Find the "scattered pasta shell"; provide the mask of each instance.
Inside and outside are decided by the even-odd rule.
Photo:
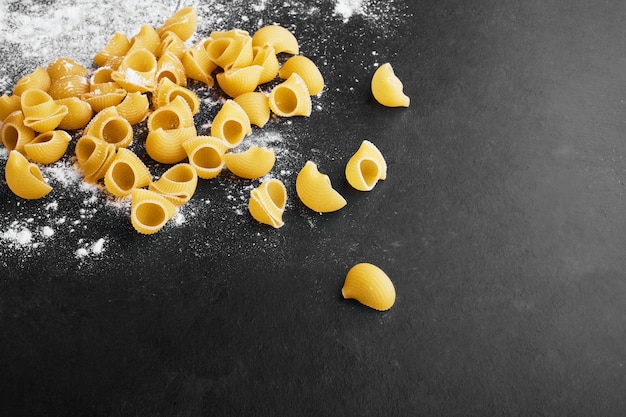
[[[211,136],[217,137],[223,139],[233,147],[237,146],[243,139],[247,135],[251,134],[251,124],[248,116],[241,106],[231,99],[226,101],[218,112],[211,125]]]
[[[200,101],[196,93],[185,87],[181,86],[166,78],[161,80],[157,88],[153,94],[152,102],[155,109],[168,105],[177,97],[182,97],[188,105],[193,116],[200,110]]]
[[[307,161],[305,165],[298,174],[296,180],[296,191],[298,196],[304,205],[313,210],[320,213],[337,211],[347,204],[346,200],[333,188],[330,179],[327,175],[320,173],[316,164],[311,161]]]
[[[152,26],[148,24],[143,24],[140,28],[139,32],[134,36],[130,40],[130,46],[129,50],[141,48],[147,49],[149,51],[154,55],[156,55],[161,40],[159,35],[156,31]]]
[[[53,81],[47,93],[55,100],[71,97],[78,97],[89,92],[89,82],[86,76],[79,75],[67,75]]]
[[[115,82],[96,84],[92,85],[92,91],[81,95],[80,98],[84,101],[90,104],[94,112],[100,112],[109,107],[114,107],[120,104],[127,95],[127,91],[119,86],[120,85]]]
[[[390,63],[385,63],[376,70],[371,81],[371,90],[374,97],[380,104],[389,107],[408,107],[410,103],[410,98],[403,93],[403,84],[395,74]]]
[[[117,155],[117,148],[111,144],[107,144],[105,149],[105,153],[100,167],[96,169],[96,171],[91,174],[84,177],[84,180],[89,183],[96,183],[103,178]]]
[[[169,130],[181,128],[186,128],[194,126],[193,113],[184,96],[178,94],[173,96],[173,100],[166,104],[161,106],[148,117],[148,129],[151,131],[155,131],[159,129]],[[167,85],[167,80],[163,82]]]
[[[50,88],[51,84],[50,76],[46,70],[41,67],[37,67],[34,71],[20,78],[15,85],[13,89],[12,94],[16,96],[21,96],[26,90],[31,89],[37,89],[41,90],[46,91]]]
[[[96,64],[101,67],[106,65],[112,58],[119,57],[123,57],[127,53],[130,48],[130,42],[126,36],[126,35],[120,32],[115,32],[104,47],[95,55],[93,59]]]
[[[247,32],[242,30],[235,29],[223,32],[216,31],[212,32],[210,38],[212,41],[206,44],[207,52],[212,61],[218,66],[222,68],[226,68],[230,66],[241,67],[245,67],[251,64],[253,59],[252,40]]]
[[[268,25],[257,30],[252,37],[252,46],[262,46],[269,43],[274,49],[276,54],[284,52],[285,53],[294,54],[294,55],[299,53],[299,48],[298,41],[292,33],[284,27],[276,25]]]
[[[88,77],[88,70],[83,66],[72,59],[67,57],[60,57],[49,63],[46,69],[53,85],[55,81],[67,76],[78,76],[84,78]]]
[[[76,143],[75,150],[78,165],[86,177],[94,176],[102,167],[110,153],[110,147],[113,147],[113,154],[115,154],[115,146],[93,136],[85,135],[80,138]],[[105,169],[108,169],[108,165]]]
[[[254,92],[243,93],[234,98],[234,102],[238,103],[248,116],[251,124],[255,125],[261,128],[270,120],[270,113],[269,100],[267,95],[258,91],[252,91]]]
[[[133,140],[133,132],[131,124],[124,118],[119,115],[116,107],[108,107],[95,115],[95,116],[88,125],[85,130],[85,135],[93,136],[112,144],[119,148],[124,148],[129,146]]]
[[[239,177],[247,179],[254,179],[262,177],[270,172],[274,165],[275,161],[275,155],[273,150],[267,148],[255,146],[251,146],[246,151],[235,153],[228,153],[224,155],[224,160],[227,168],[234,174]]]
[[[21,97],[19,96],[3,94],[0,98],[0,123],[2,123],[8,115],[16,111],[21,110]]]
[[[396,297],[396,293],[394,285],[388,276],[382,269],[370,263],[360,263],[353,266],[347,273],[342,290],[342,294],[345,299],[355,299],[362,304],[375,310],[384,311],[388,310],[394,305]]]
[[[129,195],[133,189],[148,186],[151,181],[151,175],[148,169],[135,153],[125,148],[120,148],[104,176],[104,184],[107,190],[112,194],[119,197],[123,197]]]
[[[279,72],[280,64],[273,46],[269,44],[265,44],[261,46],[253,46],[253,60],[252,65],[259,65],[263,67],[263,71],[260,77],[259,84],[263,84],[271,81],[275,79]]]
[[[132,226],[140,233],[148,235],[153,234],[161,230],[164,226],[176,213],[177,209],[175,205],[164,196],[156,192],[145,189],[134,189],[131,193],[131,212],[130,214]]]
[[[180,60],[184,54],[186,47],[185,42],[177,35],[173,32],[167,30],[162,37],[157,54],[157,56],[162,56],[169,53],[175,56]]]
[[[55,130],[42,133],[37,136],[30,142],[24,145],[24,151],[26,155],[31,161],[42,164],[50,164],[59,160],[65,153],[68,147],[71,137],[68,133],[62,130]]]
[[[150,104],[146,95],[139,92],[132,93],[128,93],[122,101],[115,107],[118,114],[129,122],[131,126],[140,123],[148,115]]]
[[[218,84],[224,93],[231,97],[235,98],[241,94],[254,91],[259,84],[261,74],[263,71],[263,67],[258,65],[251,65],[246,67],[238,68],[229,66],[222,72],[217,74],[216,77]]]
[[[24,145],[30,142],[35,138],[36,134],[34,130],[24,125],[24,116],[21,110],[17,110],[8,115],[0,126],[0,139],[5,148],[9,151],[16,150],[19,152],[23,152]]]
[[[186,153],[182,145],[187,140],[196,136],[197,132],[194,126],[171,129],[166,130],[162,128],[149,132],[146,138],[145,146],[147,154],[155,161],[166,164],[174,164],[182,161],[186,157]]]
[[[155,55],[146,48],[137,48],[129,51],[122,61],[118,69],[111,74],[112,79],[120,84],[123,88],[129,92],[134,92],[138,91],[143,93],[153,91],[156,87],[156,77],[157,61]]]
[[[206,44],[209,39],[204,39],[197,42],[190,48],[186,49],[181,59],[183,66],[184,66],[187,77],[202,82],[210,87],[214,85],[214,80],[211,74],[217,67],[217,66],[210,58],[206,50]]]
[[[277,115],[282,117],[301,116],[310,116],[312,108],[311,99],[307,86],[303,79],[296,73],[292,73],[288,79],[272,89],[269,96],[269,104],[272,111]]]
[[[162,79],[169,79],[174,83],[181,86],[186,86],[187,78],[185,73],[185,69],[180,59],[175,54],[170,51],[166,51],[159,59],[157,62],[157,67],[156,78],[157,86]]]
[[[19,197],[26,199],[38,199],[43,197],[49,193],[52,189],[46,182],[41,173],[39,167],[35,164],[28,161],[25,156],[15,150],[11,150],[5,168],[5,179],[10,190]]]
[[[346,164],[345,172],[346,178],[349,184],[356,189],[362,191],[369,191],[374,188],[378,180],[382,180],[386,179],[386,175],[387,167],[386,162],[382,154],[375,145],[365,139],[359,148]]]
[[[62,120],[68,114],[68,108],[55,102],[53,98],[45,91],[38,89],[27,89],[21,96],[21,105],[24,116],[24,125],[38,132],[43,132],[53,130],[58,127]]]
[[[224,156],[225,151],[231,146],[222,139],[210,136],[197,136],[184,142],[182,145],[187,154],[189,162],[195,169],[199,178],[208,179],[217,177],[221,172],[225,165]]]
[[[198,177],[195,169],[191,164],[185,163],[179,163],[169,168],[157,181],[153,182],[149,185],[149,189],[163,195],[174,204],[179,206],[188,202],[195,192],[198,180]]]
[[[253,218],[261,223],[269,225],[275,228],[281,228],[284,224],[282,217],[285,209],[287,197],[285,185],[280,180],[276,179],[268,179],[262,183],[259,187],[255,188],[251,191],[248,208]]]
[[[184,41],[188,40],[195,33],[197,26],[197,15],[195,9],[192,7],[185,7],[180,9],[168,18],[166,20],[163,25],[157,28],[157,32],[161,37],[166,32],[173,32]]]
[[[306,84],[309,94],[312,96],[319,94],[323,89],[324,85],[324,79],[317,65],[310,59],[302,55],[298,55],[289,58],[279,70],[279,77],[283,79],[287,79],[294,73],[298,74]]]
[[[76,97],[70,97],[62,99],[56,100],[58,104],[65,105],[68,109],[67,115],[63,118],[58,127],[59,129],[68,130],[76,130],[86,127],[93,116],[93,111],[90,104]]]

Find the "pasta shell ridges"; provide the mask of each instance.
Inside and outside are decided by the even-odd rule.
[[[5,168],[5,179],[10,190],[19,197],[26,199],[38,199],[43,197],[49,193],[52,189],[45,181],[38,166],[28,161],[25,156],[13,149],[9,154]]]
[[[374,97],[380,104],[389,107],[408,107],[410,103],[410,98],[404,94],[402,82],[399,79],[395,74],[392,67],[389,63],[385,63],[376,70],[371,81],[371,90]]]
[[[344,207],[347,203],[345,199],[332,187],[330,179],[328,176],[319,172],[316,164],[311,161],[308,161],[298,174],[296,180],[296,191],[298,196],[304,205],[317,212],[329,212],[336,211]]]
[[[395,288],[392,282],[386,273],[378,267],[370,263],[360,263],[353,266],[347,273],[342,290],[343,297],[347,299],[355,299],[364,305],[379,311],[384,311],[390,309],[395,302],[396,296]]]

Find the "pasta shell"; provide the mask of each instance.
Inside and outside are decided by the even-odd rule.
[[[211,42],[206,44],[206,50],[211,60],[219,67],[224,68],[231,66],[244,67],[250,65],[253,59],[252,41],[247,32],[237,29],[224,32],[219,32],[215,31],[211,33]]]
[[[18,110],[8,115],[0,127],[0,138],[5,148],[9,151],[16,150],[23,153],[24,145],[30,142],[35,138],[36,134],[34,130],[24,125],[24,117],[22,112]]]
[[[287,198],[286,190],[284,185],[280,180],[274,179],[268,179],[262,183],[259,187],[255,188],[251,191],[248,208],[253,218],[261,223],[270,225],[275,228],[281,228],[284,224],[282,217],[284,212]]]
[[[103,179],[110,166],[117,155],[117,148],[111,144],[107,144],[106,149],[103,160],[101,165],[93,174],[87,175],[84,178],[85,181],[89,183],[97,183],[101,179]]]
[[[170,31],[174,33],[184,41],[188,40],[195,33],[197,26],[197,15],[193,7],[185,7],[180,9],[171,16],[167,18],[163,25],[157,28],[157,32],[161,37],[165,32]]]
[[[251,133],[251,126],[249,117],[239,104],[232,100],[227,100],[218,112],[211,125],[211,135],[223,139],[233,147],[237,146],[243,139],[243,138]]]
[[[375,145],[368,141],[364,140],[355,154],[349,160],[346,165],[345,172],[346,178],[349,184],[356,189],[362,191],[369,191],[374,188],[378,180],[382,180],[386,179],[386,175],[387,167],[386,162],[382,154]]]
[[[176,84],[182,86],[186,85],[187,79],[185,72],[185,69],[180,59],[173,53],[168,51],[161,56],[157,62],[157,66],[156,81],[158,85],[161,80],[165,78],[170,80]]]
[[[109,107],[113,107],[118,105],[123,101],[128,92],[115,83],[104,83],[97,86],[118,86],[115,90],[107,92],[107,91],[97,89],[91,92],[82,95],[80,99],[90,104],[91,108],[96,112],[100,112]]]
[[[228,67],[222,72],[217,74],[216,76],[218,84],[225,94],[231,97],[236,97],[244,93],[250,92],[254,91],[259,84],[260,77],[264,67],[257,65],[242,67],[243,68]]]
[[[174,32],[168,31],[163,34],[157,53],[157,56],[162,56],[167,53],[169,53],[175,56],[180,59],[183,55],[186,49],[186,46],[183,40],[177,35]]]
[[[126,35],[120,32],[115,32],[114,34],[104,47],[95,55],[93,59],[96,64],[101,67],[107,64],[108,61],[115,57],[123,57],[127,53],[130,48],[130,42],[126,36]]]
[[[147,49],[143,48],[138,48],[130,51],[124,58],[118,69],[111,74],[112,79],[120,84],[123,88],[129,92],[140,92],[144,93],[153,91],[156,87],[156,73],[157,61],[155,55]]]
[[[364,305],[373,309],[381,311],[385,311],[389,309],[394,305],[396,298],[396,292],[393,283],[385,272],[378,267],[370,263],[360,263],[353,266],[347,273],[342,290],[342,294],[345,299],[355,299]]]
[[[275,155],[272,149],[252,146],[245,151],[237,153],[228,153],[224,155],[224,160],[227,168],[234,174],[239,177],[249,179],[253,179],[262,177],[270,172],[274,165],[275,161]]]
[[[147,167],[135,153],[125,148],[120,148],[104,176],[104,183],[107,190],[112,194],[119,197],[123,197],[129,195],[133,189],[145,187],[149,185],[151,181],[151,175]]]
[[[229,148],[229,144],[222,139],[210,136],[197,136],[186,141],[182,145],[186,152],[190,163],[195,169],[199,178],[206,179],[214,178],[220,174],[225,165],[224,158],[225,151]]]
[[[294,73],[298,74],[306,84],[309,94],[312,96],[319,94],[323,89],[324,85],[324,79],[319,69],[313,61],[306,57],[301,55],[297,55],[289,58],[279,70],[279,77],[283,79],[287,79]]]
[[[90,104],[76,97],[70,97],[62,99],[56,100],[57,103],[65,106],[68,108],[68,112],[59,125],[58,128],[65,130],[75,130],[84,128],[90,121],[93,115],[93,111]]]
[[[91,77],[91,92],[96,88],[101,88],[97,85],[103,85],[107,83],[111,83],[115,81],[113,79],[111,74],[115,71],[112,67],[106,66],[98,68],[94,71]],[[116,84],[116,88],[121,86],[118,85],[120,84]],[[114,88],[111,90],[116,90]]]
[[[332,187],[330,179],[328,176],[319,172],[316,164],[311,161],[307,161],[305,165],[298,174],[296,180],[296,191],[298,196],[304,205],[313,210],[319,212],[331,212],[339,210],[347,204],[346,200]]]
[[[195,192],[198,180],[198,177],[194,167],[190,164],[186,163],[179,163],[168,169],[157,181],[153,182],[149,185],[149,189],[157,192],[163,195],[175,205],[179,206],[188,202]]]
[[[153,234],[161,230],[168,221],[175,215],[177,210],[175,205],[166,198],[158,193],[147,189],[134,189],[131,193],[131,212],[130,214],[132,226],[140,233],[148,235]]]
[[[148,113],[150,105],[149,100],[146,95],[139,92],[127,94],[122,102],[115,107],[119,115],[128,121],[131,125],[135,125],[144,120]]]
[[[200,101],[196,93],[189,89],[176,84],[167,78],[162,80],[153,94],[152,100],[154,108],[158,109],[158,108],[163,107],[169,104],[177,97],[182,97],[190,108],[192,115],[196,115],[200,108]]]
[[[46,182],[41,173],[39,167],[35,164],[28,161],[25,156],[13,149],[9,154],[5,168],[5,179],[10,190],[19,197],[26,199],[38,199],[43,197],[49,193],[52,189]]]
[[[50,77],[52,84],[56,81],[64,77],[69,76],[77,76],[85,78],[88,76],[88,70],[83,66],[72,59],[67,57],[60,57],[49,63],[46,69]]]
[[[79,75],[68,75],[54,80],[47,93],[55,100],[71,97],[79,97],[89,91],[89,82],[86,77]]]
[[[71,137],[68,133],[62,130],[55,130],[53,131],[45,132],[38,135],[30,142],[24,145],[24,151],[27,157],[34,162],[42,164],[50,164],[59,160],[65,153],[68,147]]]
[[[259,65],[263,67],[263,71],[260,77],[259,84],[263,84],[271,81],[275,79],[279,72],[280,65],[274,49],[271,44],[265,44],[261,46],[253,46],[253,60],[252,65]]]
[[[159,129],[169,130],[194,126],[194,123],[192,111],[183,96],[179,95],[172,99],[172,101],[165,105],[161,106],[151,114],[148,119],[148,127],[149,131],[155,131]]]
[[[21,96],[21,106],[24,116],[33,120],[42,119],[56,113],[62,106],[56,103],[52,97],[45,91],[38,89],[32,88],[23,92]]]
[[[371,90],[374,97],[380,104],[389,107],[408,107],[410,103],[410,98],[403,93],[403,84],[395,74],[392,67],[389,63],[385,63],[376,70],[371,81]]]
[[[119,148],[129,147],[133,140],[133,132],[132,127],[129,122],[118,114],[116,107],[108,107],[97,114],[86,127],[85,134],[93,136],[112,144]]]
[[[65,106],[59,105],[55,112],[45,117],[40,118],[28,117],[24,118],[24,125],[31,128],[37,132],[44,132],[56,129],[68,113],[68,108]]]
[[[182,161],[187,155],[183,146],[185,141],[196,136],[197,132],[194,126],[166,130],[159,128],[154,131],[150,131],[147,136],[145,144],[148,155],[155,161],[166,164],[174,164]]]
[[[303,80],[297,73],[293,73],[287,80],[276,86],[271,90],[269,97],[269,104],[272,111],[277,115],[282,117],[301,116],[310,116],[312,108],[311,99],[306,84]]]
[[[299,48],[298,41],[292,33],[284,27],[276,25],[268,25],[257,30],[252,37],[252,46],[262,46],[269,43],[274,49],[276,54],[283,52],[295,55],[299,53]]]
[[[217,67],[217,65],[211,61],[210,57],[206,50],[206,45],[209,39],[206,39],[199,41],[190,48],[185,51],[181,59],[183,66],[184,66],[187,77],[202,82],[210,87],[214,85],[214,80],[211,74]]]
[[[51,82],[50,76],[46,70],[41,67],[37,67],[33,72],[26,75],[20,78],[15,85],[13,89],[12,94],[16,96],[21,96],[26,90],[31,89],[36,89],[46,91],[50,88]]]
[[[250,123],[262,128],[269,121],[270,113],[269,101],[267,95],[261,92],[249,92],[241,94],[234,98],[234,101],[241,106],[241,107],[249,117]]]
[[[140,28],[139,32],[134,36],[130,40],[130,46],[129,50],[140,48],[144,48],[151,52],[154,55],[156,55],[161,42],[161,38],[157,32],[152,26],[148,24],[143,24]]]
[[[3,94],[0,98],[0,124],[4,121],[8,115],[16,111],[21,110],[21,97],[19,96]]]
[[[109,144],[98,138],[93,136],[85,135],[78,140],[75,147],[75,152],[78,164],[86,177],[92,176],[101,168],[108,156],[111,145],[115,154],[115,149],[114,145]]]

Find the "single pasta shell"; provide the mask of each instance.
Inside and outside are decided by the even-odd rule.
[[[194,126],[194,122],[192,110],[183,96],[177,95],[171,102],[158,108],[148,118],[148,127],[149,131],[155,131],[159,129],[168,130],[182,128],[186,128]]]
[[[55,100],[71,97],[79,97],[89,91],[89,81],[85,76],[79,75],[67,75],[53,81],[47,93]]]
[[[145,189],[134,189],[131,193],[131,212],[130,214],[132,226],[140,233],[149,235],[158,232],[176,213],[177,209],[175,205],[162,195],[156,192]]]
[[[132,127],[129,122],[118,114],[116,107],[112,106],[107,108],[96,114],[88,125],[85,130],[85,135],[94,136],[114,145],[119,148],[127,147],[133,142],[133,132]]]
[[[59,160],[65,153],[68,147],[71,137],[68,133],[62,130],[55,130],[42,133],[37,136],[29,143],[24,146],[24,150],[26,155],[31,161],[42,164],[50,164]]]
[[[32,129],[24,125],[24,116],[21,110],[17,110],[8,115],[0,126],[0,139],[5,148],[9,151],[16,150],[19,152],[23,151],[25,145],[34,139],[37,133]]]
[[[192,7],[184,7],[177,11],[164,22],[164,24],[156,29],[161,37],[165,32],[170,31],[174,33],[184,41],[188,40],[195,33],[197,25],[197,15],[195,9]]]
[[[96,183],[100,180],[103,179],[108,169],[117,155],[117,148],[111,144],[106,144],[106,151],[100,167],[93,173],[84,177],[84,180],[89,183]]]
[[[262,46],[269,43],[274,48],[276,55],[283,52],[295,55],[299,53],[299,48],[298,41],[292,33],[284,27],[276,25],[268,25],[257,30],[252,37],[252,46]]]
[[[158,180],[153,182],[149,185],[149,189],[161,193],[173,203],[178,206],[187,203],[191,198],[195,192],[198,180],[198,176],[195,169],[191,164],[185,163],[179,163],[168,169]]]
[[[120,116],[128,121],[132,126],[142,122],[149,112],[150,102],[146,95],[139,92],[128,93],[122,102],[115,107]]]
[[[262,128],[270,120],[270,109],[268,96],[264,93],[256,91],[241,94],[234,98],[234,101],[241,106],[241,107],[249,117],[250,123]]]
[[[151,175],[148,169],[135,153],[125,148],[120,148],[111,164],[107,170],[104,177],[104,183],[107,190],[112,194],[119,197],[123,197],[129,195],[133,189],[148,186],[151,181]]]
[[[385,63],[376,70],[371,81],[371,90],[374,97],[380,104],[389,107],[408,107],[410,103],[410,98],[403,93],[403,85],[399,78],[396,76],[390,63]]]
[[[103,165],[109,154],[109,147],[112,146],[115,151],[114,145],[109,144],[98,138],[93,136],[85,135],[80,138],[76,143],[75,152],[78,164],[84,175],[88,177],[94,175]]]
[[[38,119],[46,118],[57,112],[60,106],[54,100],[46,91],[34,88],[30,88],[21,94],[21,108],[25,118]]]
[[[151,158],[155,161],[166,164],[174,164],[182,161],[187,155],[183,145],[185,141],[196,136],[197,132],[195,126],[166,130],[160,128],[155,131],[150,131],[147,136],[145,144],[146,151]]]
[[[263,71],[260,77],[259,84],[263,84],[274,80],[279,73],[280,65],[278,58],[272,45],[268,44],[265,44],[261,46],[253,46],[253,60],[252,65],[259,65],[263,67]]]
[[[297,55],[289,58],[279,70],[279,77],[283,79],[287,79],[294,73],[298,74],[306,84],[309,94],[312,96],[319,94],[323,90],[324,84],[324,79],[318,67],[313,61],[306,57],[301,55]]]
[[[273,88],[270,93],[269,98],[269,104],[272,111],[277,115],[282,117],[303,116],[310,116],[312,107],[311,100],[308,89],[305,82],[297,73],[293,73],[287,80]]]
[[[221,172],[225,165],[224,156],[225,151],[231,146],[221,138],[210,136],[197,136],[186,141],[182,145],[186,152],[190,163],[195,169],[199,178],[208,179],[217,177]]]
[[[181,59],[184,54],[186,47],[185,43],[178,35],[170,31],[168,31],[163,34],[157,53],[157,56],[162,56],[168,53],[172,54],[178,58]]]
[[[62,105],[58,105],[57,109],[51,114],[47,116],[39,118],[40,117],[25,117],[24,121],[24,125],[32,129],[37,132],[44,132],[56,129],[68,113],[68,108]]]
[[[169,104],[177,97],[182,97],[187,103],[193,116],[200,110],[200,102],[199,98],[195,92],[185,87],[178,85],[171,80],[166,78],[161,80],[157,88],[153,94],[152,100],[153,106],[156,109],[163,107]]]
[[[216,77],[218,84],[223,91],[229,96],[235,98],[241,94],[254,91],[259,84],[260,77],[264,67],[257,65],[251,65],[242,68],[228,67],[222,72],[217,74]]]
[[[26,157],[16,150],[11,150],[5,168],[5,179],[10,190],[19,197],[26,199],[38,199],[48,194],[53,188],[48,185],[43,177],[39,168],[36,164],[29,162]]]
[[[143,93],[153,91],[156,87],[156,73],[157,61],[155,55],[146,48],[131,49],[124,58],[118,69],[111,74],[112,79],[118,83],[129,92],[134,92],[138,91]]]
[[[46,69],[50,77],[52,83],[53,85],[55,81],[67,76],[78,76],[84,78],[88,77],[88,70],[83,66],[72,59],[67,57],[61,57],[56,59],[49,63]]]
[[[226,166],[232,173],[239,177],[247,179],[254,179],[262,177],[270,172],[274,165],[275,161],[275,154],[273,149],[255,146],[251,146],[246,151],[235,153],[225,153],[224,158]]]
[[[201,82],[210,87],[214,85],[214,80],[211,74],[218,66],[212,62],[206,50],[205,46],[209,39],[203,39],[186,50],[181,58],[187,77]]]
[[[347,273],[342,290],[342,294],[345,299],[355,299],[364,305],[373,309],[381,311],[385,311],[389,309],[394,305],[396,297],[396,293],[394,285],[386,273],[378,267],[370,263],[360,263],[353,266]]]
[[[115,32],[113,36],[109,40],[105,46],[95,55],[93,59],[96,64],[101,67],[106,65],[111,58],[124,56],[130,48],[130,42],[126,36],[126,35],[120,32]]]
[[[109,107],[114,107],[120,104],[124,99],[127,95],[127,91],[122,88],[117,88],[116,90],[111,92],[95,91],[83,94],[79,97],[84,101],[89,103],[94,112],[98,113],[105,109]]]
[[[362,191],[369,191],[374,188],[378,180],[382,180],[386,179],[386,175],[387,167],[386,162],[382,154],[375,145],[365,139],[359,148],[346,164],[345,172],[346,178],[349,184],[356,189]]]
[[[160,35],[157,32],[152,26],[148,24],[143,24],[140,28],[139,32],[134,36],[130,40],[130,49],[141,47],[146,49],[152,53],[152,54],[156,55],[161,41]]]
[[[298,196],[304,205],[313,210],[321,213],[336,211],[344,207],[347,203],[345,199],[333,188],[329,177],[319,172],[316,164],[311,161],[307,161],[305,165],[298,174],[296,180],[296,191]]]
[[[58,127],[59,129],[68,130],[75,130],[85,128],[93,116],[93,111],[90,104],[76,97],[70,97],[62,99],[56,100],[57,103],[68,107],[68,113],[62,120]]]
[[[21,97],[12,95],[3,94],[0,98],[0,124],[4,121],[8,115],[16,111],[21,110]]]
[[[182,86],[186,86],[187,78],[185,73],[185,69],[180,59],[173,53],[169,51],[167,51],[158,59],[157,66],[156,80],[157,86],[162,79],[168,79],[178,85]]]
[[[223,139],[233,147],[237,146],[243,139],[247,135],[251,134],[251,124],[248,116],[241,106],[231,99],[228,99],[223,105],[215,117],[211,125],[211,136],[217,137]]]
[[[107,66],[103,67],[98,67],[93,73],[91,77],[90,84],[90,91],[100,84],[104,84],[114,82],[112,77],[112,73],[116,70],[114,68]],[[116,83],[117,87],[120,85]]]
[[[50,88],[51,84],[50,76],[46,70],[41,67],[37,67],[33,72],[26,75],[19,79],[15,85],[13,89],[12,94],[16,96],[21,96],[26,90],[31,89],[37,89],[41,90],[46,91]]]
[[[236,29],[223,32],[215,31],[211,33],[211,42],[206,44],[206,49],[209,56],[214,63],[221,68],[225,68],[229,66],[245,67],[252,63],[253,57],[252,43],[251,39],[246,31]]]
[[[268,179],[262,183],[259,187],[255,188],[251,191],[248,208],[253,218],[261,223],[270,225],[275,228],[281,228],[284,224],[282,217],[285,209],[287,196],[285,186],[280,180],[274,179]]]

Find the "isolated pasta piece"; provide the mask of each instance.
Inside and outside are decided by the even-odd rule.
[[[122,61],[118,69],[111,74],[113,80],[120,84],[123,88],[129,92],[134,92],[138,91],[143,93],[153,91],[156,87],[156,77],[157,61],[155,55],[147,49],[143,48],[137,48],[129,51]]]
[[[287,198],[286,188],[280,180],[271,178],[263,182],[251,191],[248,208],[253,218],[261,223],[269,225],[275,228],[281,228],[284,224],[282,217],[285,209]]]
[[[253,92],[243,93],[234,98],[234,102],[238,103],[248,116],[251,124],[255,125],[261,128],[269,121],[270,115],[270,110],[268,96],[261,92],[255,91]]]
[[[190,108],[192,115],[196,115],[200,108],[200,100],[195,92],[185,87],[176,84],[168,79],[162,79],[159,84],[152,97],[153,108],[157,109],[169,104],[177,97],[182,97]]]
[[[299,53],[299,48],[298,41],[292,33],[284,27],[276,25],[268,25],[257,30],[252,37],[252,46],[262,46],[269,43],[274,49],[276,54],[284,52],[285,53],[294,54],[294,55]]]
[[[251,146],[246,151],[235,153],[225,153],[224,158],[226,166],[232,173],[239,177],[249,179],[254,179],[262,177],[270,172],[274,165],[275,161],[275,154],[273,149],[255,146]]]
[[[371,81],[371,90],[374,97],[380,104],[389,107],[408,107],[410,103],[410,98],[403,93],[403,84],[395,74],[392,67],[389,63],[385,63],[376,70]]]
[[[107,190],[112,194],[119,197],[123,197],[129,195],[133,189],[145,187],[149,185],[151,181],[151,175],[147,167],[135,153],[125,148],[118,149],[115,157],[106,172],[104,178],[104,184]]]
[[[106,65],[109,60],[116,57],[123,57],[127,53],[130,48],[130,42],[126,36],[126,35],[120,32],[115,32],[113,36],[109,40],[105,46],[95,55],[93,59],[96,64],[101,67]]]
[[[195,192],[197,186],[198,178],[195,168],[191,164],[185,163],[179,163],[169,168],[160,178],[149,185],[150,190],[158,192],[164,196],[174,204],[179,206],[188,202]]]
[[[349,299],[355,299],[364,305],[376,310],[385,311],[389,309],[394,305],[396,298],[396,292],[392,281],[384,271],[375,265],[368,263],[360,263],[353,266],[347,273],[343,287],[341,291],[344,298]]]
[[[161,40],[160,36],[152,26],[148,24],[143,24],[140,28],[139,32],[130,39],[130,46],[129,51],[135,49],[144,48],[151,52],[151,53],[156,56]]]
[[[230,145],[222,139],[211,136],[197,136],[184,142],[182,145],[186,152],[189,162],[195,169],[199,178],[208,179],[217,177],[225,166],[224,155]]]
[[[222,72],[217,74],[216,77],[218,84],[223,91],[225,93],[229,96],[235,98],[241,94],[254,91],[260,82],[260,77],[264,67],[257,65],[249,65],[251,66],[241,67],[241,68],[229,66]]]
[[[31,88],[23,92],[21,96],[21,106],[24,117],[24,125],[38,132],[43,132],[53,130],[58,127],[62,120],[68,114],[68,108],[55,102],[53,98],[45,91],[38,89]]]
[[[176,206],[165,197],[157,192],[145,189],[134,189],[131,193],[131,211],[130,216],[132,226],[140,233],[149,235],[157,232],[176,214],[177,210]]]
[[[306,84],[309,94],[312,96],[319,94],[323,89],[324,85],[324,79],[317,65],[310,59],[301,55],[297,55],[289,58],[279,70],[279,77],[283,79],[287,79],[294,73],[298,74]]]
[[[195,9],[192,7],[184,7],[177,11],[164,22],[164,24],[156,29],[161,37],[165,32],[170,31],[174,33],[184,41],[188,40],[195,33],[197,26],[197,15]]]
[[[19,197],[26,199],[38,199],[48,194],[53,189],[47,183],[43,177],[39,168],[36,164],[29,162],[26,157],[16,150],[11,150],[5,168],[5,179],[10,190]]]
[[[386,180],[387,165],[383,156],[376,146],[369,141],[364,140],[358,149],[349,160],[346,165],[345,172],[346,178],[349,184],[356,189],[362,191],[369,191],[374,188],[378,180]]]
[[[34,71],[20,78],[14,86],[12,94],[16,96],[21,96],[26,90],[31,89],[37,89],[41,90],[46,91],[50,88],[51,81],[50,77],[47,71],[41,67],[37,67]]]
[[[93,111],[90,104],[76,97],[70,97],[56,100],[57,103],[68,107],[68,114],[63,118],[58,127],[59,129],[68,130],[75,130],[85,128],[93,116]]]
[[[239,29],[232,30],[223,32],[217,31],[212,32],[210,36],[211,42],[206,44],[207,52],[212,61],[219,67],[224,68],[229,66],[242,67],[248,66],[252,64],[253,57],[252,40],[247,32]]]
[[[131,125],[126,119],[119,115],[116,107],[108,107],[95,115],[86,128],[84,134],[96,137],[114,145],[118,148],[124,148],[129,146],[133,140],[133,130]]]
[[[239,104],[232,100],[227,100],[218,112],[211,125],[211,135],[223,139],[233,147],[237,146],[243,139],[243,138],[251,133],[251,125],[249,117]]]
[[[49,63],[46,69],[50,77],[51,83],[52,83],[66,76],[77,76],[85,78],[88,76],[89,71],[83,66],[72,59],[67,57],[60,57]]]
[[[269,97],[269,104],[272,111],[277,115],[282,117],[301,116],[310,116],[312,107],[310,95],[305,83],[297,73],[292,73],[288,79],[280,84],[276,85],[271,91]]]
[[[211,39],[202,39],[194,44],[191,48],[186,49],[181,59],[183,66],[184,66],[187,77],[203,83],[210,87],[214,85],[214,80],[211,74],[218,66],[211,60],[206,48],[207,43],[210,43]]]
[[[333,188],[330,179],[327,175],[320,173],[316,164],[311,161],[307,161],[305,165],[298,174],[296,180],[296,191],[298,196],[304,205],[313,210],[321,213],[337,211],[347,204],[346,200]]]
[[[176,84],[181,86],[185,86],[187,82],[187,78],[184,67],[180,59],[175,54],[170,51],[167,51],[161,55],[157,62],[156,83],[157,81],[157,86],[161,80],[165,78],[170,80]]]
[[[279,72],[280,65],[275,51],[272,45],[268,44],[265,44],[261,46],[253,46],[253,58],[252,65],[259,65],[263,67],[263,71],[260,77],[259,84],[263,84],[271,81],[275,79]]]
[[[0,98],[0,123],[2,123],[7,116],[12,113],[16,111],[21,111],[21,97],[19,96],[3,94]]]
[[[32,129],[24,125],[24,116],[21,110],[17,110],[8,115],[0,126],[0,139],[5,148],[9,151],[15,150],[22,152],[25,145],[34,139],[37,133]]]
[[[59,160],[65,153],[68,147],[71,137],[68,133],[62,130],[55,130],[42,133],[37,136],[30,142],[24,145],[24,151],[26,155],[31,161],[42,164],[50,164]]]
[[[131,125],[135,125],[141,122],[148,114],[150,106],[149,99],[145,94],[138,92],[128,93],[122,102],[116,106],[116,110],[120,116],[127,120]]]

